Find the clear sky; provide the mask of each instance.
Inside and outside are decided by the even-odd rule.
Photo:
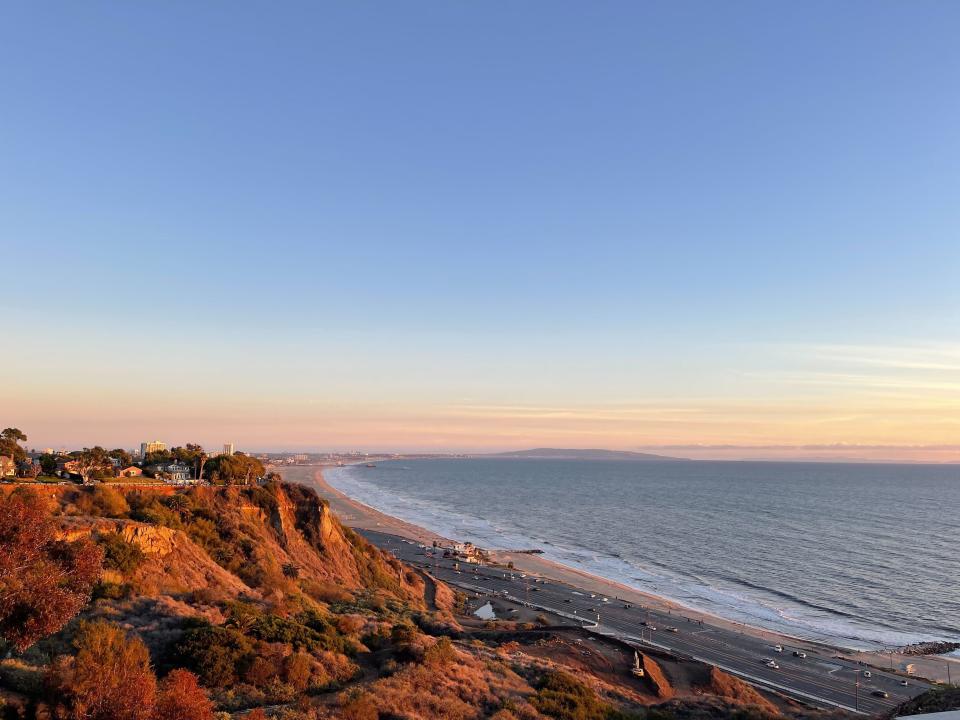
[[[266,448],[503,449],[543,445],[626,449],[665,445],[936,445],[960,447],[960,4],[953,2],[350,2],[6,3],[0,16],[0,422],[23,428],[34,446],[130,445],[149,438]]]

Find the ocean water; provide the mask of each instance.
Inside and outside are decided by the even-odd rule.
[[[327,481],[351,496],[382,511],[455,538],[498,549],[543,549],[546,557],[731,620],[853,648],[876,649],[929,640],[960,640],[960,466],[746,462],[668,462],[568,461],[521,459],[433,459],[384,462],[373,468],[355,465],[326,472]]]

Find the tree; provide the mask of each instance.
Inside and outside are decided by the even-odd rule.
[[[184,447],[174,447],[171,451],[173,458],[192,467],[196,477],[199,479],[207,456],[202,446],[198,444],[187,443]]]
[[[174,458],[171,452],[167,450],[161,450],[148,453],[142,458],[142,465],[146,466],[154,464],[166,464],[171,462]]]
[[[83,448],[85,449],[76,455],[77,471],[81,476],[85,484],[90,482],[95,473],[104,471],[112,467],[107,453],[101,446],[96,446],[92,448]]]
[[[25,461],[20,463],[18,470],[18,475],[21,477],[33,480],[39,475],[41,468],[37,462]]]
[[[116,459],[120,462],[121,467],[128,467],[134,463],[131,456],[127,451],[120,448],[116,448],[107,453],[108,457]]]
[[[259,460],[238,452],[233,455],[221,455],[209,459],[206,464],[209,471],[208,475],[212,482],[223,484],[251,484],[265,474],[265,468]]]
[[[0,434],[0,455],[8,455],[15,461],[21,461],[26,459],[26,452],[19,444],[19,442],[27,442],[27,437],[22,431],[17,428],[5,428]]]
[[[74,642],[77,651],[71,675],[66,683],[65,692],[73,708],[74,716],[86,720],[148,720],[152,717],[156,698],[156,678],[150,666],[149,652],[140,637],[130,637],[118,626],[101,621],[91,623],[83,622]]]
[[[57,456],[52,454],[44,454],[40,456],[39,460],[42,472],[46,475],[54,475],[57,470]]]
[[[103,551],[87,538],[69,542],[57,539],[56,527],[49,509],[33,491],[19,490],[0,502],[0,637],[20,653],[41,638],[59,630],[88,602],[94,584],[101,574]]]
[[[185,669],[175,669],[162,681],[154,712],[154,720],[213,720],[213,705],[204,689],[200,686],[197,676]]]

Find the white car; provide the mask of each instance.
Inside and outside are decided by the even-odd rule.
[[[776,652],[781,653],[783,652],[783,648],[782,645],[776,644],[778,645],[773,646],[773,650]]]
[[[771,660],[765,664],[767,665],[765,666],[775,669],[779,669],[779,665],[773,660]]]
[[[863,672],[862,670],[862,675],[864,678],[868,678],[868,679],[872,677],[872,673],[868,670],[864,670]]]

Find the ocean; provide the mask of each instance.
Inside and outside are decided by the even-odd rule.
[[[796,636],[859,649],[878,649],[931,640],[960,640],[960,466],[747,462],[643,462],[512,459],[433,459],[381,462],[374,468],[351,466],[325,472],[329,484],[381,511],[452,537],[495,549],[542,549],[547,558],[728,619]]]

